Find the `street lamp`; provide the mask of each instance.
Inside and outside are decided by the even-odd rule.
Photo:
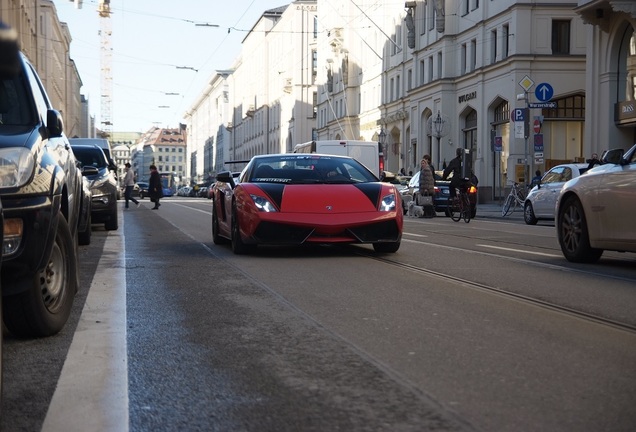
[[[441,114],[439,110],[436,116],[431,122],[431,132],[433,136],[437,139],[437,145],[438,167],[440,167],[442,163],[441,154],[441,137],[447,135],[448,131],[446,127],[447,121]]]
[[[379,134],[379,138],[380,152],[382,155],[385,161],[388,155],[385,155],[384,152],[385,142],[386,138],[386,134],[383,127],[382,126]],[[381,169],[384,170],[384,168]]]

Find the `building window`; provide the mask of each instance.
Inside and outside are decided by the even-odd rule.
[[[317,75],[318,63],[317,52],[316,50],[312,50],[312,84],[315,84]]]
[[[490,59],[490,63],[493,64],[496,62],[497,56],[497,38],[498,36],[496,28],[495,30],[491,31],[491,45],[490,43],[491,48]]]
[[[470,71],[474,71],[476,69],[477,63],[477,52],[476,54],[477,47],[477,43],[476,39],[472,39],[470,45]]]
[[[467,70],[467,46],[466,44],[462,44],[461,49],[461,58],[460,71],[460,75],[466,74]]]
[[[502,60],[508,57],[509,55],[509,26],[510,25],[506,24],[503,26],[502,37],[502,54],[501,56]]]
[[[426,73],[425,62],[424,60],[420,60],[420,85],[421,85],[425,84],[426,80]]]
[[[437,55],[437,69],[438,67],[437,75],[438,79],[441,79],[443,76],[443,62],[442,53],[440,50]]]
[[[552,23],[552,53],[561,55],[570,53],[570,20],[554,20]]]
[[[557,108],[553,109],[543,109],[542,113],[545,118],[571,120],[576,120],[585,121],[585,96],[581,95],[575,95],[569,97],[556,100]]]
[[[407,72],[407,91],[413,90],[412,89],[412,69],[409,69]]]
[[[510,110],[508,101],[504,101],[495,107],[494,114],[494,120],[493,124],[509,123]]]
[[[396,99],[400,99],[402,97],[401,90],[401,77],[398,75],[396,78]]]
[[[390,92],[389,101],[393,101],[395,97],[395,86],[394,88],[395,83],[395,79],[391,77],[390,82],[390,89],[389,87]]]

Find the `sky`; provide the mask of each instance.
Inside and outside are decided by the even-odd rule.
[[[145,132],[153,127],[177,128],[183,120],[183,115],[193,104],[217,70],[229,69],[240,53],[242,41],[265,10],[287,5],[291,1],[281,0],[111,0],[111,39],[112,57],[111,64],[112,86],[111,120],[113,132]],[[81,93],[89,99],[90,113],[96,117],[96,124],[100,128],[101,82],[100,19],[97,13],[99,0],[84,0],[81,9],[77,9],[72,0],[54,0],[60,21],[67,23],[72,38],[70,56],[75,63],[82,81]],[[196,24],[211,24],[217,27]]]

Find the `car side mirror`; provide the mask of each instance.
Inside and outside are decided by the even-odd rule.
[[[64,126],[62,116],[58,111],[50,108],[47,112],[47,128],[50,138],[57,138],[61,137],[64,130]]]
[[[624,149],[612,149],[607,151],[603,154],[601,159],[603,163],[620,164],[623,158],[624,153]]]
[[[231,171],[222,171],[217,174],[216,179],[217,181],[222,182],[229,183],[233,189],[235,185],[233,177]]]

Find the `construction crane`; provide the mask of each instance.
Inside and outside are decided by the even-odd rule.
[[[112,102],[112,53],[111,40],[112,32],[110,16],[111,12],[110,7],[110,0],[99,0],[98,11],[100,19],[100,35],[101,41],[100,45],[101,89],[101,114],[102,136],[106,138],[111,138],[112,126],[111,108]]]

